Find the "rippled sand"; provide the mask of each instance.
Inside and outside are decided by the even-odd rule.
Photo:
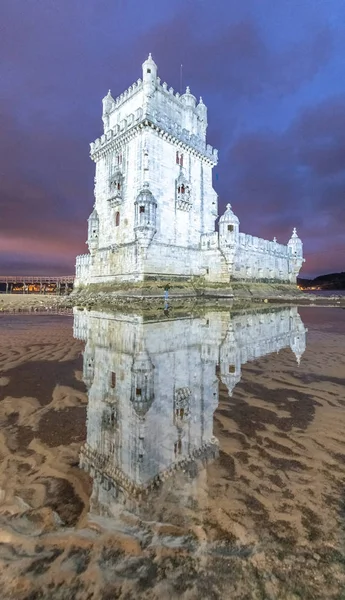
[[[0,573],[1,599],[103,600],[141,598],[228,599],[339,599],[345,596],[344,482],[345,470],[345,313],[340,309],[307,308],[300,311],[305,325],[309,328],[307,349],[298,368],[290,349],[242,366],[242,378],[230,398],[221,384],[220,404],[214,415],[214,433],[219,441],[219,457],[203,464],[188,465],[143,497],[128,496],[125,504],[118,504],[110,515],[92,500],[92,479],[79,468],[79,452],[86,435],[86,393],[81,378],[83,344],[72,338],[72,319],[61,317],[1,317],[0,325]]]

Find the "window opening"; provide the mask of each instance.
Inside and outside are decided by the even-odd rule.
[[[179,157],[179,153],[177,150],[176,155],[176,164],[180,164]]]
[[[228,225],[228,231],[232,232],[234,229],[233,225]]]
[[[144,206],[140,206],[139,208],[139,212],[141,213],[145,213],[145,207]]]
[[[111,372],[111,388],[113,388],[113,390],[116,386],[116,374],[115,372]]]
[[[180,162],[179,163],[182,168],[183,166],[183,154],[181,154],[180,158]]]
[[[151,73],[151,69],[148,68],[147,71],[147,73]]]
[[[119,226],[120,222],[120,213],[121,212],[117,211],[115,217],[115,223],[116,227]]]
[[[236,370],[234,365],[229,365],[229,373],[231,373],[231,374],[235,373],[235,369]]]
[[[174,451],[175,455],[177,454],[181,454],[182,446],[182,442],[179,438],[178,442],[175,442],[174,447]]]
[[[141,396],[142,391],[141,388],[136,388],[136,394],[137,396]]]

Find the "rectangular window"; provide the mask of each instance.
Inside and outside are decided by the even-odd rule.
[[[234,229],[233,225],[228,225],[228,231],[232,232]]]
[[[176,155],[176,164],[179,164],[179,153],[177,150]]]
[[[142,391],[141,388],[136,388],[136,396],[141,396]]]
[[[145,213],[145,207],[144,206],[140,206],[139,208],[139,212],[141,213]]]
[[[181,154],[180,159],[180,163],[179,163],[182,168],[183,166],[183,154]]]
[[[116,386],[116,374],[115,372],[111,372],[111,388],[113,388],[113,390]]]

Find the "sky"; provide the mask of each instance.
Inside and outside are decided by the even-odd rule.
[[[214,169],[214,186],[219,196],[219,216],[229,201],[240,220],[240,231],[287,244],[294,226],[304,244],[305,263],[300,275],[308,277],[345,269],[345,1],[339,0],[147,0],[142,3],[137,0],[0,0],[0,274],[74,274],[75,255],[86,252],[87,219],[93,207],[94,165],[89,156],[89,144],[102,134],[102,99],[110,88],[115,98],[142,75],[142,64],[150,51],[158,67],[158,75],[178,92],[180,88],[180,65],[183,64],[183,87],[189,85],[197,99],[201,95],[208,108],[208,143],[219,149],[219,163]]]

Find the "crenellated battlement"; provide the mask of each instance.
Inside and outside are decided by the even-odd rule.
[[[112,129],[90,144],[90,156],[95,162],[106,153],[119,148],[144,127],[148,127],[172,143],[181,145],[186,151],[191,150],[199,156],[210,161],[212,165],[216,165],[218,161],[218,150],[214,148],[209,144],[206,145],[203,140],[192,134],[187,130],[182,128],[172,120],[167,118],[161,118],[158,113],[152,114],[149,119],[143,117],[142,109],[138,109],[135,114],[129,115]]]
[[[109,143],[116,138],[119,143],[128,141],[121,137],[123,133],[138,129],[136,126],[147,122],[169,135],[174,136],[173,143],[177,141],[182,143],[210,159],[216,164],[219,152],[206,142],[207,120],[207,109],[201,97],[198,104],[188,86],[183,94],[176,92],[158,77],[156,66],[151,57],[143,65],[143,79],[139,79],[120,95],[114,99],[109,91],[103,100],[103,110],[102,117],[104,128],[104,134],[90,144],[91,158],[97,160],[108,147]]]
[[[109,91],[102,101],[103,134],[90,144],[90,155],[95,164],[94,194],[95,198],[94,209],[88,220],[88,234],[87,243],[91,256],[78,257],[76,264],[76,285],[102,282],[107,283],[118,281],[143,281],[147,278],[202,277],[210,283],[228,283],[232,280],[275,281],[294,283],[303,263],[303,245],[295,229],[287,245],[259,238],[240,231],[238,218],[232,211],[229,203],[219,221],[219,233],[215,230],[218,213],[218,196],[213,186],[212,169],[218,162],[218,151],[207,142],[207,107],[200,96],[199,102],[188,86],[183,93],[176,91],[158,76],[157,66],[150,54],[142,65],[142,77],[114,99]]]

